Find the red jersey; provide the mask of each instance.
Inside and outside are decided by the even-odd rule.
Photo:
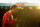
[[[9,11],[5,13],[3,17],[3,23],[2,27],[12,27],[13,25],[14,23],[15,25],[15,19],[13,22],[13,17],[10,11]]]

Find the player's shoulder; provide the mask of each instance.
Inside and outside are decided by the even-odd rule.
[[[8,15],[9,13],[9,11],[8,11],[3,15]]]
[[[8,11],[5,13],[8,14],[10,12]]]
[[[8,14],[12,11],[10,10],[6,12]]]
[[[3,18],[6,16],[8,16],[9,12],[8,10],[4,15]]]

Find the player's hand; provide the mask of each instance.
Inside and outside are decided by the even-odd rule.
[[[14,18],[13,21],[17,22],[17,16],[15,20]]]
[[[17,23],[17,16],[15,20]]]

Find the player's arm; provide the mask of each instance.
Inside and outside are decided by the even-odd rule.
[[[6,13],[3,18],[5,18],[4,21],[4,23],[11,24],[15,23],[15,20],[9,22],[7,19],[9,17],[9,13]]]

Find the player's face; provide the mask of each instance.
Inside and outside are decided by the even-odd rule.
[[[17,6],[14,10],[15,15],[17,12],[18,14],[18,10]]]
[[[15,12],[18,12],[18,7],[16,7]]]

